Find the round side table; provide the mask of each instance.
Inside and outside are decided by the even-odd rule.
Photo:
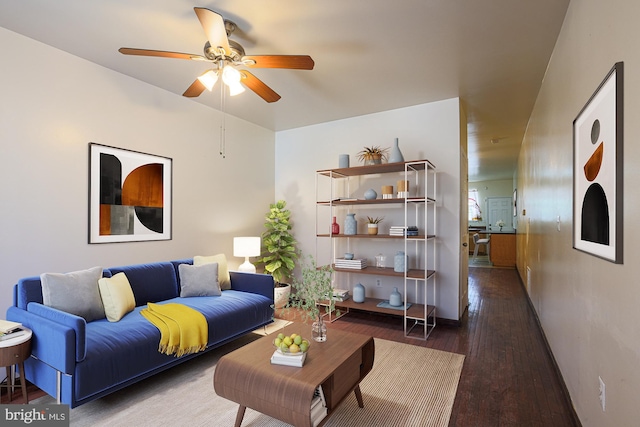
[[[28,397],[24,367],[23,362],[31,355],[31,345],[32,331],[24,326],[20,328],[26,332],[18,336],[0,341],[0,366],[6,367],[8,393],[10,402],[13,400],[14,376],[11,371],[14,365],[18,365],[21,377],[20,381],[23,397],[26,405],[28,402]],[[1,397],[1,387],[0,389],[0,399]]]

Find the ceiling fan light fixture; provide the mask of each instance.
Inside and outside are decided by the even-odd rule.
[[[212,70],[210,70],[198,77],[198,79],[210,92],[213,88],[218,79],[218,75],[216,71]]]
[[[235,83],[239,83],[241,79],[240,71],[231,66],[225,66],[222,71],[222,78],[225,84],[230,87]]]
[[[245,89],[240,82],[232,82],[232,83],[228,85],[230,92],[230,96],[234,96],[244,92],[246,90]]]

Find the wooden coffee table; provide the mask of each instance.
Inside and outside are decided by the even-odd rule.
[[[278,331],[244,346],[222,357],[217,364],[214,375],[214,388],[217,394],[240,405],[234,426],[240,427],[246,408],[248,407],[295,426],[312,426],[310,410],[314,392],[318,386],[322,386],[327,406],[327,415],[320,425],[324,424],[331,414],[348,394],[353,391],[361,408],[364,406],[359,386],[360,381],[369,373],[373,366],[375,350],[373,337],[336,330],[329,330],[327,342],[320,343],[312,341],[303,368],[270,364],[270,359],[275,349],[273,342],[278,333],[282,332],[286,335],[297,333],[306,338],[311,338],[311,326],[300,323],[294,323]]]

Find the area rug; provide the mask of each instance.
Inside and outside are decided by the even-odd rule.
[[[292,323],[292,322],[287,320],[275,318],[273,323],[268,324],[264,327],[255,330],[252,332],[261,335],[267,335],[272,333],[278,330],[283,328]]]
[[[360,384],[365,408],[359,408],[352,392],[324,424],[328,427],[361,426],[405,427],[410,426],[447,426],[451,412],[464,359],[461,355],[379,339],[375,339],[376,355],[373,369]],[[248,334],[238,340],[113,394],[70,410],[70,426],[136,426],[140,427],[161,425],[182,426],[234,426],[238,405],[216,395],[213,388],[213,376],[216,362],[222,355],[258,338],[257,334]],[[242,427],[285,427],[289,425],[247,408]],[[54,398],[46,396],[31,402],[35,404],[53,404]]]

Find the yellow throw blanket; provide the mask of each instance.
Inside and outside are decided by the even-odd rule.
[[[147,308],[140,311],[142,315],[158,328],[161,334],[161,338],[158,351],[165,354],[180,357],[186,354],[196,353],[205,350],[208,340],[208,326],[204,315],[196,310],[181,304],[173,303],[161,305],[152,303],[148,303]]]

